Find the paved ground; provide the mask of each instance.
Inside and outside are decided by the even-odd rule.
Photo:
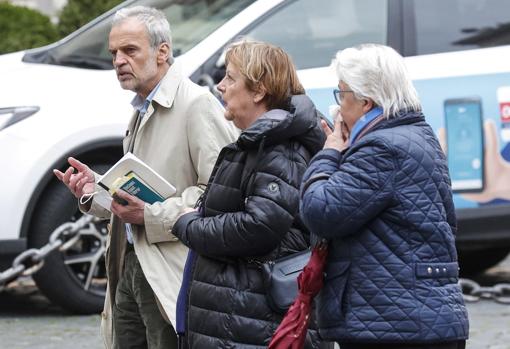
[[[489,300],[483,300],[478,303],[467,303],[470,322],[470,338],[468,342],[467,348],[474,349],[510,349],[510,305],[499,304]],[[481,285],[492,285],[496,283],[510,283],[510,257],[509,257],[499,265],[491,269],[477,279]]]
[[[23,280],[19,286],[0,294],[0,348],[25,349],[31,348],[44,349],[64,349],[71,348],[75,349],[102,348],[99,331],[100,315],[79,316],[71,315],[64,312],[59,308],[50,304],[48,300],[37,291],[31,280]]]
[[[85,348],[89,349],[102,348],[99,332],[100,315],[84,316],[73,316],[65,313],[57,307],[52,305],[37,291],[30,279],[25,279],[17,287],[11,288],[6,292],[0,294],[0,348],[25,349],[31,348],[42,349],[70,348],[77,349]],[[480,302],[468,304],[468,308],[471,325],[470,338],[467,347],[471,349],[510,349],[510,305],[502,305],[486,299]],[[480,283],[489,284],[500,282],[510,282],[510,257],[499,266],[492,269],[477,279]]]

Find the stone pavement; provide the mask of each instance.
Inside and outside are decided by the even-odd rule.
[[[103,348],[99,333],[100,315],[78,316],[67,314],[57,307],[49,303],[47,299],[38,292],[31,279],[24,279],[5,292],[0,294],[0,348],[25,349],[86,349]],[[510,305],[502,305],[489,300],[483,300],[479,302],[468,304],[471,327],[467,349],[510,349]],[[499,266],[492,269],[477,279],[478,282],[489,284],[496,282],[510,282],[510,257]]]

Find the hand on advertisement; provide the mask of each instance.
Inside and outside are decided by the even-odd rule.
[[[139,225],[144,225],[144,214],[145,202],[136,197],[131,195],[124,191],[119,189],[115,192],[115,196],[110,208],[112,213],[122,219],[125,223],[129,223]]]
[[[497,131],[495,123],[491,120],[487,120],[484,124],[485,147],[484,151],[485,163],[484,173],[485,179],[484,188],[482,192],[478,193],[466,193],[460,195],[465,199],[477,202],[487,202],[496,199],[501,199],[510,200],[510,164],[501,156],[499,148]],[[446,136],[445,129],[441,128],[438,133],[439,140],[444,152],[446,153]]]
[[[325,121],[321,119],[321,125],[327,137],[326,141],[324,145],[323,149],[331,148],[340,151],[342,151],[347,148],[348,144],[349,136],[349,132],[339,112],[334,119],[334,130],[331,130]]]
[[[85,194],[89,194],[94,192],[95,185],[95,181],[94,172],[86,165],[77,160],[72,157],[68,157],[68,163],[71,165],[64,173],[56,169],[53,170],[53,172],[57,178],[65,184],[75,197],[79,199]],[[76,169],[78,172],[74,173]]]

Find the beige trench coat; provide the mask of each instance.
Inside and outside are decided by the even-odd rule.
[[[161,203],[146,204],[144,214],[145,226],[133,226],[134,249],[147,280],[159,301],[159,307],[175,329],[176,303],[188,249],[171,234],[172,226],[185,207],[193,207],[207,182],[219,152],[223,147],[237,138],[238,130],[224,119],[222,105],[205,89],[195,84],[182,75],[178,63],[174,63],[163,79],[146,114],[143,118],[135,141],[133,153],[141,159],[177,188],[177,194]],[[104,339],[106,348],[112,348],[113,341],[111,305],[115,303],[115,292],[122,270],[126,240],[125,227],[118,217],[111,215],[111,232],[107,244],[106,260],[108,283],[104,310],[102,314],[101,332]],[[93,202],[87,213],[106,218],[110,216],[109,212]],[[131,138],[136,117],[133,116],[128,128],[128,134],[123,142],[125,152]]]

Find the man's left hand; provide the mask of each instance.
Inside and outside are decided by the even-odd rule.
[[[114,200],[113,199],[111,206],[111,212],[117,216],[122,219],[123,222],[128,223],[139,225],[144,225],[144,212],[145,202],[121,190],[116,190],[116,196],[120,199],[124,199],[128,204],[124,205]]]

